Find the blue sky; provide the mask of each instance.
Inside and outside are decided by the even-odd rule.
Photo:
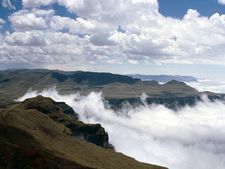
[[[17,68],[42,68],[72,70],[109,71],[111,72],[125,74],[130,73],[153,74],[171,74],[190,75],[214,79],[220,79],[225,77],[225,0],[123,0],[91,0],[38,0],[34,1],[30,0],[1,0],[0,11],[0,65],[1,69]]]
[[[188,9],[194,9],[198,10],[201,15],[206,16],[210,16],[216,13],[224,14],[225,12],[225,6],[220,4],[219,4],[217,0],[159,0],[159,10],[163,15],[168,16],[182,18],[186,13]]]

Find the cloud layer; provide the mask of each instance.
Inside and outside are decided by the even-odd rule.
[[[183,18],[179,19],[162,16],[158,10],[158,0],[95,0],[91,1],[87,0],[23,0],[23,9],[15,12],[8,18],[11,23],[12,31],[4,33],[0,35],[0,65],[8,67],[23,64],[32,67],[44,67],[42,68],[60,67],[70,69],[89,68],[104,64],[149,64],[147,63],[162,64],[172,63],[179,64],[191,64],[195,63],[202,64],[225,64],[225,37],[225,15],[220,15],[216,13],[210,17],[203,17],[195,10],[190,9]],[[77,15],[78,17],[74,18],[57,15],[53,9],[40,9],[40,7],[53,5],[55,3],[64,6],[68,11]]]
[[[223,81],[218,81],[212,80],[214,81],[203,79],[199,79],[198,82],[188,82],[187,84],[192,87],[202,92],[207,91],[218,93],[225,93],[225,82]]]
[[[22,101],[24,99],[36,96],[40,94],[44,96],[50,97],[57,101],[64,101],[74,109],[78,113],[81,120],[90,123],[101,123],[105,128],[109,134],[111,143],[114,145],[117,151],[122,152],[141,161],[158,164],[169,167],[171,169],[220,169],[225,168],[225,131],[223,130],[225,127],[224,121],[225,117],[225,103],[219,101],[211,102],[205,97],[193,107],[185,107],[177,111],[174,111],[161,105],[149,105],[145,104],[137,107],[127,106],[127,107],[117,111],[112,110],[106,106],[100,93],[93,92],[86,96],[82,96],[78,93],[69,95],[60,95],[54,88],[40,92],[30,91],[18,100]],[[145,95],[143,95],[142,99],[144,102]]]

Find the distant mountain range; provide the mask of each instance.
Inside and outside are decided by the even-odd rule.
[[[23,70],[10,70],[0,71],[0,107],[5,105],[12,104],[14,100],[22,96],[30,89],[40,91],[56,86],[57,89],[60,94],[69,94],[79,92],[83,95],[86,95],[93,91],[102,92],[103,96],[113,107],[118,108],[124,101],[128,101],[133,104],[141,104],[140,96],[144,93],[146,93],[148,103],[154,103],[163,104],[169,107],[184,106],[182,105],[188,104],[192,105],[204,93],[213,99],[223,97],[223,95],[208,92],[200,92],[181,81],[173,80],[160,85],[156,80],[150,81],[142,81],[135,76],[135,78],[123,75],[108,73],[87,72],[79,71],[72,71],[68,72],[64,71],[40,69],[34,70]]]
[[[153,81],[153,80],[158,82],[165,83],[170,81],[173,80],[185,82],[196,82],[199,80],[196,78],[191,76],[187,76],[173,75],[149,75],[133,74],[129,74],[131,75],[127,75],[133,78],[141,79],[143,81]]]

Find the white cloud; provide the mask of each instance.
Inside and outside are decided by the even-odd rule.
[[[145,162],[163,165],[172,169],[221,169],[225,168],[225,140],[224,123],[225,113],[224,115],[225,104],[221,101],[211,102],[205,97],[193,107],[185,107],[176,111],[167,108],[161,105],[141,105],[135,108],[129,106],[121,110],[115,111],[104,106],[104,102],[101,93],[97,93],[93,92],[86,96],[80,96],[79,94],[61,95],[54,89],[50,89],[39,93],[37,92],[29,92],[19,99],[21,101],[25,99],[39,95],[50,97],[57,101],[62,101],[73,107],[74,111],[78,113],[81,120],[88,123],[101,123],[109,134],[110,141],[115,147],[117,151],[124,153],[137,159]],[[143,95],[143,100],[147,96]]]
[[[222,81],[214,80],[213,81],[211,80],[203,79],[199,79],[198,82],[192,82],[186,83],[199,91],[208,91],[218,93],[225,93],[225,82],[221,80]]]
[[[4,20],[0,18],[0,27],[4,25],[5,24],[5,20]]]
[[[137,60],[133,60],[132,59],[128,60],[129,63],[134,64],[138,64],[138,61]]]
[[[15,9],[15,7],[11,2],[11,0],[2,0],[1,4],[4,8]]]
[[[2,37],[3,41],[0,47],[0,59],[1,63],[9,64],[9,65],[18,63],[23,64],[29,64],[35,67],[40,67],[45,68],[53,66],[61,65],[61,67],[78,67],[88,62],[88,55],[84,55],[82,52],[86,46],[87,42],[86,37],[81,41],[77,35],[71,35],[67,33],[54,32],[32,31],[28,31],[24,32],[16,32]],[[83,54],[81,59],[81,54]]]
[[[157,0],[126,0],[122,1],[118,0],[107,0],[109,1],[103,0],[104,1],[98,0],[91,0],[93,1],[85,0],[23,0],[22,2],[24,7],[26,8],[30,8],[43,6],[47,6],[53,3],[57,3],[66,7],[69,11],[77,13],[80,17],[98,17],[100,14],[101,16],[102,17],[98,19],[103,19],[105,18],[114,20],[118,23],[118,19],[126,20],[130,17],[128,15],[135,16],[135,14],[140,14],[144,12],[142,11],[149,13],[158,13],[158,4]],[[132,19],[131,17],[130,20]]]
[[[225,0],[218,0],[218,3],[224,5],[225,5]]]
[[[40,32],[25,32],[27,33],[20,32],[16,32],[14,33],[13,33],[6,37],[5,39],[8,44],[15,46],[39,46],[46,45],[46,43],[47,43],[45,38],[44,38],[42,33]]]
[[[33,8],[42,6],[46,6],[51,4],[55,2],[55,0],[22,0],[23,6],[25,8]]]
[[[49,17],[51,17],[54,13],[54,11],[52,10],[39,10],[33,9],[35,10],[23,10],[13,13],[9,18],[9,19],[12,24],[12,26],[15,30],[20,31],[33,30],[40,29],[44,29],[48,28],[48,21]]]
[[[96,22],[92,20],[85,20],[81,18],[72,19],[67,17],[55,16],[53,16],[50,23],[50,28],[57,31],[65,30],[65,29],[69,31],[70,33],[75,34],[89,34],[94,31],[94,30],[96,27]]]
[[[126,0],[122,1],[118,0],[95,0],[91,1],[87,0],[50,0],[46,1],[38,0],[34,1],[24,0],[23,5],[27,8],[14,13],[9,18],[14,29],[14,33],[21,32],[29,34],[36,31],[42,31],[41,35],[58,33],[63,32],[72,37],[76,35],[77,39],[75,47],[79,49],[80,59],[89,57],[90,62],[101,65],[107,63],[133,63],[128,60],[135,60],[139,64],[144,63],[165,64],[169,63],[180,64],[219,64],[224,65],[225,61],[225,39],[225,15],[221,15],[217,13],[209,17],[203,17],[195,10],[190,9],[182,19],[171,18],[162,16],[158,11],[158,4],[156,0]],[[78,14],[79,18],[72,18],[59,16],[55,15],[54,10],[46,10],[36,9],[36,7],[53,4],[51,3],[58,3],[64,6],[70,11]],[[52,56],[58,60],[62,60],[63,63],[67,61],[60,56],[69,53],[63,49],[63,53]],[[11,41],[5,41],[4,45],[1,49],[8,49],[13,48]],[[23,43],[17,43],[17,49],[22,53],[24,47]],[[46,47],[45,53],[49,53],[45,60],[50,57],[50,53],[54,53],[51,49]],[[33,51],[34,46],[31,44],[30,53]],[[26,44],[26,50],[29,50],[29,44]],[[35,48],[42,48],[40,42],[40,47],[35,45]],[[11,35],[4,35],[5,39]],[[73,51],[70,56],[73,57]]]
[[[106,21],[110,23],[124,24],[125,23],[130,22],[143,15],[148,14],[158,14],[158,5],[157,0],[126,0],[122,1],[118,0],[102,0],[104,1],[96,0],[91,0],[93,1],[85,0],[58,0],[59,4],[63,5],[72,12],[74,12],[80,16],[80,17],[89,18],[89,17],[97,19],[97,20]]]

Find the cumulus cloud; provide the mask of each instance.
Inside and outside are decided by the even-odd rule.
[[[9,18],[9,19],[12,24],[12,26],[15,30],[20,31],[32,30],[41,29],[47,29],[48,27],[48,20],[54,13],[54,11],[52,10],[40,10],[35,9],[31,10],[21,10],[12,14]]]
[[[225,142],[224,121],[225,115],[223,110],[225,109],[225,103],[221,101],[210,102],[205,95],[194,107],[184,107],[176,111],[167,108],[162,105],[149,105],[145,104],[135,107],[128,107],[115,111],[106,106],[106,103],[102,97],[101,93],[97,93],[93,92],[86,96],[81,96],[79,93],[67,95],[60,95],[54,88],[40,92],[34,91],[30,91],[22,97],[18,99],[20,101],[40,94],[44,96],[50,97],[57,101],[63,101],[72,107],[79,114],[79,118],[84,121],[90,123],[101,123],[109,133],[110,141],[115,147],[117,151],[122,152],[141,161],[158,164],[174,169],[220,169],[225,168]],[[144,93],[141,97],[143,102],[147,96]]]
[[[84,37],[82,42],[77,35],[71,35],[67,33],[55,32],[31,31],[27,31],[25,32],[15,32],[5,37],[4,40],[8,45],[3,44],[3,48],[1,52],[0,58],[5,59],[5,63],[16,62],[14,63],[23,61],[25,63],[30,63],[37,66],[42,64],[42,66],[47,64],[51,65],[58,64],[63,64],[67,65],[70,61],[75,66],[82,64],[87,61],[87,56],[83,55],[83,59],[80,58],[81,52],[83,49],[79,46],[83,44],[83,48],[87,42]],[[63,58],[59,59],[60,54],[62,56],[63,53]]]
[[[224,5],[225,5],[225,0],[218,0],[218,3]]]
[[[13,34],[19,33],[29,34],[40,30],[40,34],[48,36],[48,34],[57,34],[57,37],[61,35],[65,35],[73,37],[77,37],[74,47],[80,52],[75,55],[73,51],[69,56],[77,60],[78,54],[82,61],[88,56],[93,68],[97,65],[103,65],[107,63],[115,64],[119,63],[132,64],[135,62],[139,64],[145,63],[164,64],[170,63],[179,64],[220,64],[224,65],[225,61],[225,42],[224,38],[225,32],[225,15],[221,15],[217,13],[209,17],[201,16],[198,11],[189,9],[183,18],[179,19],[163,16],[159,13],[157,0],[95,0],[91,1],[87,0],[37,0],[33,1],[29,0],[23,0],[23,9],[12,14],[9,19],[12,24],[13,32],[3,36],[3,46],[1,46],[2,53],[10,53],[5,49],[17,52],[18,57],[25,55],[32,52],[40,50],[47,43],[40,44],[38,40],[37,46],[26,44],[26,51],[23,43],[17,43],[17,46],[13,46],[13,39],[9,40]],[[55,52],[50,48],[46,47],[43,54],[48,54],[44,60],[47,62],[52,57],[61,62],[71,64],[75,66],[76,62],[71,62],[71,58],[67,62],[62,56],[67,55],[71,50],[62,50],[59,54],[59,49],[55,48]],[[78,18],[74,18],[56,15],[55,11],[51,9],[39,9],[38,7],[50,5],[56,3],[63,6],[69,11],[76,14]],[[23,56],[28,64],[31,59],[27,56]],[[44,67],[48,64],[41,64],[37,63],[39,67]],[[61,45],[66,46],[68,42],[64,41]],[[50,53],[55,54],[50,57]]]
[[[91,32],[94,32],[97,23],[93,20],[87,20],[80,18],[73,19],[66,17],[57,16],[53,16],[50,23],[50,29],[52,29],[58,31],[67,30],[72,34],[91,34]]]
[[[74,1],[66,0],[58,0],[58,3],[64,6],[69,10],[78,14],[80,17],[89,18],[89,17],[97,19],[97,20],[106,21],[110,23],[123,24],[130,22],[132,22],[132,20],[135,20],[143,15],[148,14],[158,14],[158,4],[157,0],[126,0],[122,1],[118,0],[107,0],[109,1],[103,0],[105,1],[95,0],[91,1],[87,0],[72,0]]]
[[[69,11],[76,13],[81,17],[89,18],[90,17],[102,19],[110,19],[110,18],[115,21],[118,22],[118,20],[128,20],[126,19],[132,20],[132,16],[135,16],[135,14],[139,14],[140,15],[145,11],[149,13],[158,13],[158,5],[157,0],[127,0],[123,1],[117,0],[107,0],[109,1],[103,0],[105,1],[95,0],[90,1],[88,0],[34,0],[36,1],[30,0],[23,0],[22,2],[24,7],[27,8],[31,8],[43,6],[47,6],[53,3],[57,3],[61,5],[66,7]],[[129,14],[131,18],[129,19]],[[98,17],[101,16],[100,18]]]

